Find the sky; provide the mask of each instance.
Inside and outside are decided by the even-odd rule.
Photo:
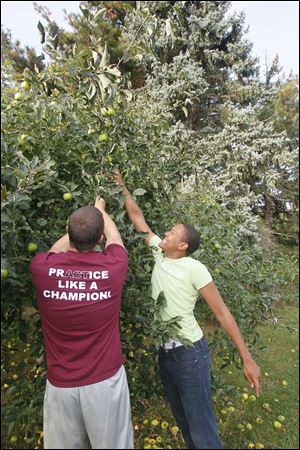
[[[280,64],[283,68],[283,74],[287,77],[292,69],[294,75],[299,73],[299,1],[233,1],[231,11],[244,11],[246,15],[245,26],[249,26],[249,31],[245,37],[254,44],[252,54],[259,57],[262,74],[265,70],[265,62],[269,66],[278,53]],[[1,24],[12,33],[13,40],[20,40],[22,46],[28,45],[35,48],[38,54],[42,53],[42,46],[39,41],[39,33],[37,29],[37,24],[40,19],[43,24],[43,20],[34,9],[33,2],[29,1],[1,1]],[[51,18],[55,20],[58,25],[68,29],[67,23],[64,19],[63,8],[70,12],[79,12],[79,1],[37,1],[41,5],[45,5],[51,12]]]

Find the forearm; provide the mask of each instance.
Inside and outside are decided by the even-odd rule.
[[[95,202],[95,206],[102,214],[104,222],[104,228],[103,233],[106,239],[106,246],[107,246],[112,243],[116,243],[123,246],[123,242],[120,234],[118,229],[116,225],[109,215],[106,213],[105,208],[105,202],[104,200],[99,198]]]
[[[120,236],[120,234],[117,227],[114,222],[111,218],[107,213],[106,211],[102,210],[102,213],[104,221],[104,230],[103,232],[106,239],[108,239],[112,237],[112,235],[116,235]]]
[[[123,194],[125,197],[124,202],[129,218],[131,221],[134,227],[137,232],[149,232],[150,229],[146,222],[143,214],[141,210],[133,199],[130,193],[126,187],[124,186]]]
[[[244,363],[253,359],[244,341],[243,337],[235,320],[230,312],[226,307],[226,309],[218,319],[220,324],[226,333],[231,339],[237,348]]]
[[[61,252],[65,252],[69,250],[70,246],[69,237],[68,233],[55,242],[49,251],[57,253]]]

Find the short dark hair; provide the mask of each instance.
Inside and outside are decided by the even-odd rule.
[[[200,244],[200,239],[199,234],[195,228],[187,224],[182,224],[184,228],[185,238],[188,245],[188,247],[185,254],[189,255],[196,251],[199,248]]]
[[[75,247],[79,252],[84,251],[92,250],[96,245],[103,234],[104,228],[104,221],[103,216],[100,210],[93,206],[86,206],[78,209],[70,216],[68,224],[68,230],[69,238],[71,245]]]

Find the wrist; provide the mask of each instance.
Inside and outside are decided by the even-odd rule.
[[[250,353],[248,351],[246,354],[241,356],[242,360],[244,365],[246,365],[253,362],[253,359]]]
[[[131,195],[129,191],[126,187],[127,186],[123,185],[123,194],[125,197],[129,197],[130,199]]]

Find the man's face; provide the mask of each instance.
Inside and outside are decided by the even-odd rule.
[[[185,237],[185,230],[183,225],[181,224],[175,224],[177,225],[173,226],[171,230],[166,232],[165,235],[164,239],[160,242],[159,246],[167,253],[177,251],[184,251],[187,249],[187,245]]]

